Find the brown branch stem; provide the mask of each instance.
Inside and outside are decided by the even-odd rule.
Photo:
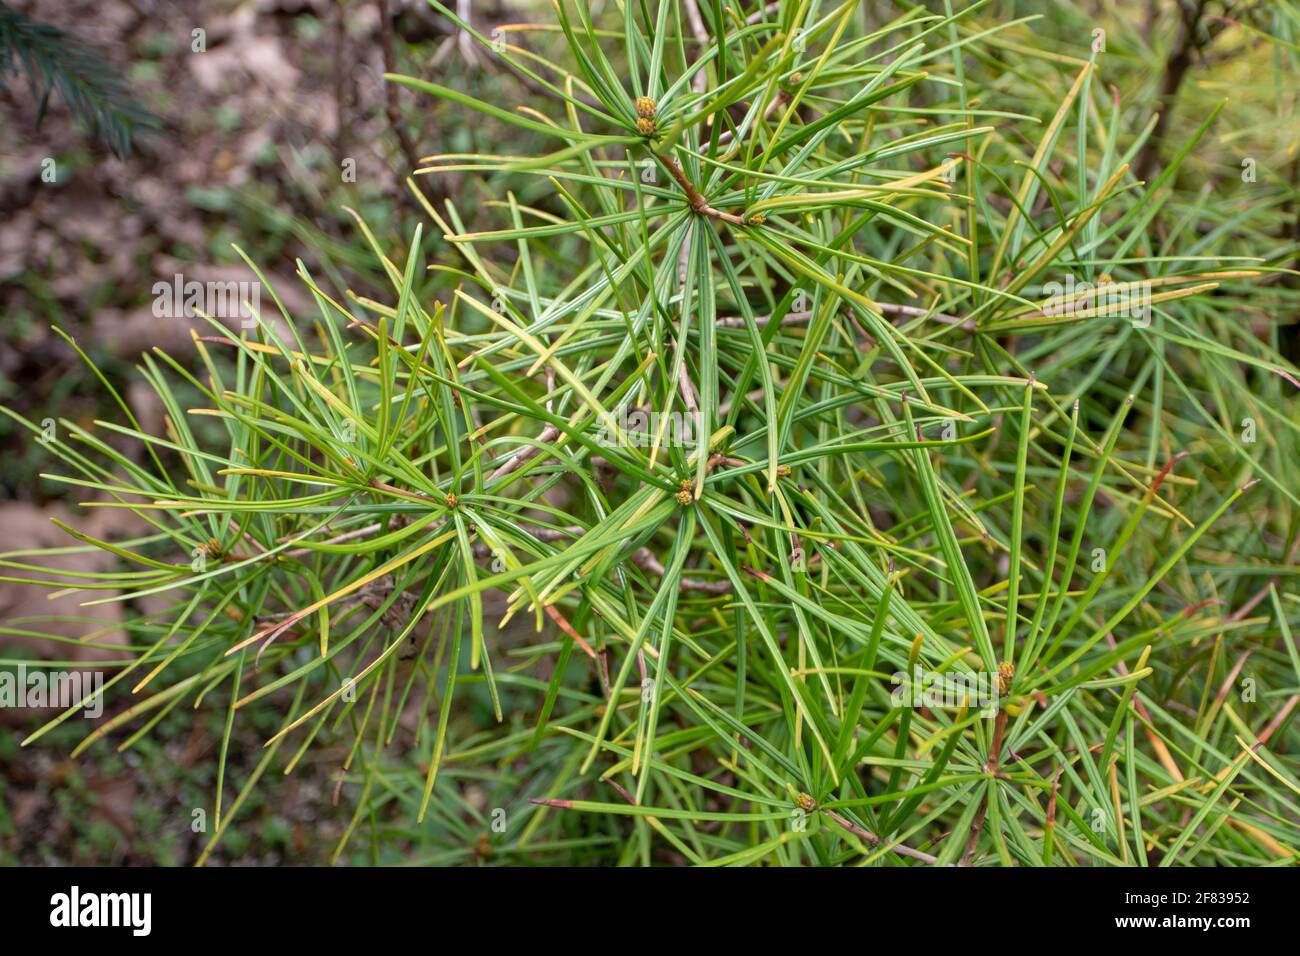
[[[717,209],[711,205],[707,199],[695,186],[686,175],[679,161],[673,156],[659,153],[655,153],[656,158],[665,166],[686,195],[690,207],[696,214],[710,217],[736,225],[744,225],[744,220],[740,216]]]
[[[858,837],[871,846],[879,846],[883,841],[881,837],[859,826],[832,810],[823,808],[822,812],[835,824]],[[898,844],[889,847],[890,851],[901,856],[913,858],[930,865],[938,863],[938,857]]]

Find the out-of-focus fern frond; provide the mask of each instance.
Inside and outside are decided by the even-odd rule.
[[[21,71],[26,75],[32,94],[40,99],[37,124],[42,121],[52,92],[57,91],[80,121],[118,157],[123,158],[131,152],[132,141],[141,134],[161,129],[161,119],[134,100],[124,77],[102,55],[62,29],[36,21],[0,3],[0,89],[7,88],[9,75]]]

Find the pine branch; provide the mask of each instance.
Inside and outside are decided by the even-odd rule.
[[[83,126],[119,158],[125,158],[131,152],[133,141],[141,135],[162,129],[161,119],[134,100],[124,76],[98,52],[62,29],[36,21],[0,3],[0,89],[8,90],[8,74],[24,73],[32,96],[38,99],[37,128],[42,124],[52,93],[57,92]]]

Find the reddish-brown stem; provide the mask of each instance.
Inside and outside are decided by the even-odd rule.
[[[832,810],[823,808],[822,811],[832,822],[861,839],[869,845],[874,847],[880,845],[883,841],[879,836],[855,824],[851,821]],[[934,856],[903,845],[895,845],[888,848],[893,852],[899,855],[919,860],[931,865],[938,863],[938,858]]]
[[[972,822],[967,843],[960,866],[971,866],[986,817],[989,803],[993,798],[992,790],[988,790],[978,812]],[[996,777],[999,772],[1000,756],[1009,712],[1000,708],[996,717],[993,737],[985,767],[987,772]]]
[[[656,158],[666,167],[682,189],[692,210],[698,214],[725,221],[734,225],[743,225],[744,221],[740,216],[716,209],[710,205],[707,199],[694,185],[686,175],[679,161],[674,156],[656,153]]]

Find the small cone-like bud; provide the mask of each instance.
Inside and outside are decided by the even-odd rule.
[[[1009,693],[1015,672],[1015,665],[1009,661],[1003,661],[998,666],[998,688],[1000,694],[1005,695]]]

